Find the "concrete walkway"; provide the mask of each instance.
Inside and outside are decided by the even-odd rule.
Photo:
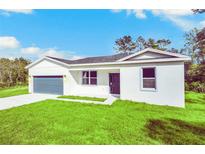
[[[43,94],[27,94],[23,95],[13,96],[10,97],[0,98],[0,110],[8,109],[14,107],[21,106],[26,104],[30,104],[36,102],[48,99],[52,99],[57,97],[57,95]]]
[[[103,102],[98,101],[84,100],[71,99],[57,98],[58,96],[59,95],[42,94],[24,94],[26,95],[21,95],[8,97],[4,98],[0,98],[0,110],[8,109],[11,108],[21,106],[26,104],[30,104],[35,102],[42,101],[48,99],[57,100],[68,101],[84,103],[89,103],[105,105],[112,105],[112,104],[116,99],[117,101],[117,97],[115,97],[111,95]]]
[[[116,99],[117,101],[117,98],[111,95],[103,102],[99,101],[85,100],[72,99],[62,98],[54,98],[55,100],[70,101],[74,102],[87,103],[97,104],[106,105],[112,105],[112,104]]]

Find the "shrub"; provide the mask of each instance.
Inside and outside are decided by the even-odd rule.
[[[197,82],[193,82],[188,85],[189,84],[185,84],[185,89],[191,91],[200,92],[205,93],[205,83],[200,83],[198,80]]]
[[[205,64],[197,65],[199,64],[195,64],[191,65],[189,69],[187,71],[185,75],[186,75],[186,80],[188,83],[197,82],[204,83],[205,81]]]
[[[191,91],[190,88],[189,84],[186,82],[185,83],[185,90],[187,91]]]

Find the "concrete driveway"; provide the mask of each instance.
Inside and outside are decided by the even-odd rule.
[[[57,97],[58,95],[42,94],[24,94],[26,95],[11,96],[13,97],[0,98],[0,110],[2,110],[14,107],[21,106],[25,104],[29,104],[40,101],[48,99],[52,99]]]

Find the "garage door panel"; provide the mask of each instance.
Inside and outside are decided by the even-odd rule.
[[[46,87],[46,85],[49,86],[58,86],[58,85],[62,86],[63,82],[62,83],[62,79],[56,79],[52,78],[52,79],[47,78],[49,79],[43,78],[44,79],[38,78],[36,79],[35,79],[38,83],[39,84],[45,85]],[[61,81],[56,81],[59,80]]]
[[[61,77],[55,77],[49,76],[51,77],[45,76],[47,77],[41,76],[37,76],[39,77],[34,77],[34,93],[43,93],[58,94],[62,95],[63,93],[63,78]]]

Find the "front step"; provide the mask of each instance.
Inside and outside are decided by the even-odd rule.
[[[103,103],[107,105],[112,105],[113,102],[117,100],[117,97],[113,96],[114,95],[109,95],[109,96]]]

